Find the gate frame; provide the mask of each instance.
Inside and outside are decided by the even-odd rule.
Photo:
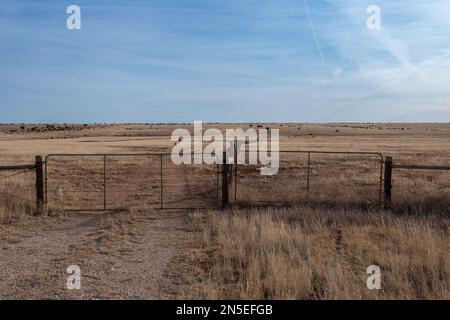
[[[378,198],[378,202],[379,206],[383,206],[383,180],[384,158],[382,153],[378,152],[365,152],[343,151],[324,151],[302,150],[282,150],[277,152],[280,154],[284,153],[289,154],[308,154],[307,167],[307,180],[306,201],[309,201],[309,194],[311,182],[310,183],[311,161],[311,154],[324,154],[349,155],[361,155],[374,156],[379,157],[380,168],[379,175]],[[239,165],[236,165],[236,170],[234,170],[235,175],[234,180],[234,186],[235,188],[234,193],[235,195],[234,200],[236,204],[240,204],[237,200],[237,185],[238,187],[237,179],[238,171],[237,169]],[[237,152],[235,148],[235,153],[234,158],[237,159]],[[275,204],[279,202],[274,201],[270,203]],[[252,151],[248,150],[245,150],[246,153]],[[258,153],[259,151],[255,151]]]
[[[160,207],[154,209],[156,210],[173,209],[171,210],[180,209],[190,210],[203,209],[211,209],[211,207],[164,207],[164,191],[163,156],[171,156],[171,153],[167,152],[157,152],[153,153],[54,153],[45,155],[43,181],[43,206],[48,207],[48,169],[47,171],[48,160],[53,157],[94,157],[103,158],[103,209],[64,209],[62,210],[75,212],[88,211],[109,211],[118,209],[116,208],[108,208],[107,205],[106,189],[107,185],[106,177],[107,169],[106,163],[107,157],[156,157],[160,158]],[[219,194],[218,185],[220,171],[218,163],[216,164],[217,168],[216,172],[217,178],[216,190],[217,198]],[[218,203],[217,207],[219,210],[220,206]],[[193,156],[195,153],[191,153]]]
[[[66,153],[54,153],[45,155],[43,181],[44,188],[43,203],[46,208],[48,204],[48,172],[47,168],[48,160],[53,157],[103,157],[103,209],[67,209],[67,211],[102,211],[115,210],[107,207],[106,196],[106,186],[107,188],[106,175],[107,171],[106,162],[108,156],[128,157],[153,156],[160,158],[160,206],[159,210],[168,209],[212,209],[211,207],[207,208],[183,208],[185,207],[174,208],[164,207],[164,195],[163,182],[164,178],[163,165],[163,157],[172,155],[168,152],[158,152],[156,153]],[[239,205],[237,201],[237,189],[238,185],[237,181],[238,169],[239,165],[228,163],[228,159],[224,154],[224,160],[222,165],[216,164],[217,168],[216,172],[217,178],[217,196],[222,193],[221,206],[218,204],[217,208],[223,207],[222,209],[229,207],[228,194],[229,196],[229,185],[228,172],[231,176],[234,172],[234,204]],[[295,154],[308,154],[307,171],[307,202],[309,197],[311,161],[311,154],[325,154],[348,155],[359,155],[376,156],[380,158],[379,204],[382,205],[383,201],[383,177],[384,159],[382,154],[377,152],[326,151],[296,150],[282,150],[278,153]],[[219,175],[222,174],[222,192],[219,192]],[[237,149],[235,148],[234,160],[237,160]],[[224,193],[225,183],[228,187]],[[230,166],[235,165],[234,171]],[[218,170],[220,166],[223,170]],[[250,152],[248,149],[244,152]],[[224,199],[224,195],[228,196]]]

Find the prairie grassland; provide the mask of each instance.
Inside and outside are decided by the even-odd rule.
[[[315,158],[312,166],[309,205],[305,204],[305,159],[284,159],[279,176],[263,179],[243,169],[239,178],[239,201],[260,202],[277,199],[295,204],[289,208],[255,208],[220,211],[199,211],[190,218],[195,228],[186,258],[190,263],[176,265],[183,270],[186,281],[177,295],[189,298],[278,299],[449,299],[450,277],[450,216],[450,172],[394,171],[393,188],[394,211],[383,211],[377,207],[379,184],[378,160],[348,159],[343,167],[341,158]],[[308,124],[251,125],[255,128],[268,126],[280,129],[281,150],[351,151],[378,152],[395,157],[394,161],[401,163],[450,165],[450,124],[392,124],[388,125],[342,124],[318,125]],[[125,125],[69,127],[63,130],[18,126],[0,126],[0,165],[32,163],[35,155],[58,153],[137,153],[169,151],[173,144],[170,140],[171,131],[180,126],[172,125]],[[129,164],[116,160],[109,169],[112,177],[108,203],[120,205],[126,213],[128,206],[151,209],[159,201],[158,166],[151,162]],[[13,228],[19,230],[22,224],[38,226],[40,217],[35,217],[34,177],[32,172],[7,177],[10,173],[1,172],[0,178],[0,240],[10,243],[8,232]],[[56,191],[51,196],[63,198],[62,204],[88,205],[99,202],[102,185],[99,180],[101,168],[93,164],[90,168],[76,164],[71,167],[62,162],[53,169],[59,173],[57,185],[62,185],[65,192],[62,196]],[[196,171],[191,169],[172,170],[169,177],[178,184],[166,189],[172,202],[195,202],[206,194],[213,195],[214,179],[195,185]],[[374,263],[382,269],[382,291],[369,291],[366,286],[366,268]],[[118,229],[135,230],[129,221],[117,219]],[[208,127],[245,127],[249,125],[212,125]],[[175,230],[179,230],[178,221]]]
[[[18,222],[26,220],[35,213],[35,195],[34,197],[35,189],[33,188],[34,178],[34,174],[30,171],[22,173],[20,172],[12,173],[11,172],[0,174],[0,221],[11,223],[12,222]]]
[[[185,290],[185,296],[203,299],[450,299],[450,220],[446,217],[420,214],[400,216],[380,211],[367,212],[350,209],[331,209],[304,207],[287,209],[264,209],[234,210],[229,213],[218,212],[198,213],[194,216],[199,226],[196,249],[191,252],[192,266],[187,276],[189,285]],[[377,265],[381,268],[382,290],[368,290],[366,283],[368,276],[366,268],[371,265]]]

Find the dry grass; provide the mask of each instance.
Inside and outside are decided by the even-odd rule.
[[[28,172],[10,177],[12,173],[8,172],[7,174],[0,174],[0,182],[4,182],[0,184],[0,221],[7,224],[16,223],[22,221],[35,213],[35,204],[34,191],[32,183],[33,176],[32,172]]]
[[[193,267],[189,280],[191,284],[186,291],[191,298],[226,299],[449,299],[450,277],[450,218],[439,216],[398,216],[385,212],[367,212],[351,210],[325,209],[300,207],[287,209],[234,210],[228,213],[214,212],[195,215],[201,227],[198,236],[198,245],[201,249],[193,252]],[[382,290],[371,291],[366,288],[367,268],[371,264],[380,265],[382,272]]]
[[[226,213],[220,212],[196,213],[197,229],[192,240],[196,248],[188,258],[193,259],[187,274],[188,283],[182,296],[188,298],[277,299],[450,299],[449,202],[449,174],[440,172],[406,172],[394,171],[394,201],[400,205],[396,214],[367,209],[326,207],[314,208],[298,205],[294,208],[234,210]],[[449,165],[450,156],[450,125],[358,125],[346,124],[324,125],[285,124],[269,126],[280,128],[281,148],[285,150],[311,150],[380,152],[394,157],[394,162]],[[0,126],[0,137],[1,165],[32,163],[36,154],[65,153],[139,153],[171,150],[170,134],[176,126],[162,125],[118,125],[114,126],[98,126],[60,131],[48,130],[34,131],[17,127]],[[373,162],[370,173],[365,166],[359,172],[368,173],[359,178],[350,169],[342,170],[335,165],[316,166],[312,173],[317,175],[311,186],[313,201],[324,202],[330,199],[363,203],[370,196],[371,202],[365,207],[372,208],[377,201],[377,164]],[[9,238],[5,228],[18,227],[24,223],[35,223],[35,204],[32,173],[0,180],[0,232],[3,238]],[[110,199],[125,207],[131,204],[142,207],[144,197],[151,205],[160,198],[158,189],[150,190],[149,174],[154,166],[149,162],[143,171],[116,164],[122,180],[111,182]],[[279,176],[258,185],[251,179],[241,181],[244,200],[255,201],[285,196],[287,200],[297,199],[304,187],[304,166],[291,162],[296,169],[287,169]],[[93,256],[100,251],[108,254],[123,245],[118,239],[141,232],[133,223],[132,215],[124,214],[103,222],[91,251]],[[97,203],[102,188],[88,179],[98,177],[89,174],[83,184],[67,176],[65,180],[75,184],[65,186],[67,199],[69,190],[90,189],[84,201]],[[382,291],[371,291],[366,288],[366,267],[372,264],[380,265],[382,272]],[[199,191],[193,183],[186,194],[187,180],[183,180],[172,193],[173,202],[184,201]],[[86,254],[85,243],[75,250],[88,263],[92,256]],[[76,196],[70,203],[81,204],[83,198]],[[189,176],[187,172],[181,172],[184,179]],[[149,194],[157,200],[149,202]],[[174,177],[182,176],[174,170]],[[209,125],[222,128],[226,125]],[[407,211],[409,215],[397,215]]]

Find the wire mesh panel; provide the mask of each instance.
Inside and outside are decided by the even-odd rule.
[[[90,210],[100,210],[104,209],[104,200],[105,178],[104,174],[105,166],[105,159],[103,155],[53,155],[46,158],[46,201],[48,206],[58,208],[69,210],[77,210],[81,209]]]
[[[169,155],[164,155],[162,163],[163,189],[163,208],[214,208],[218,207],[220,198],[219,191],[219,186],[218,165],[197,164],[184,164],[178,165],[174,164]]]
[[[382,159],[381,155],[373,154],[333,153],[311,153],[310,166],[309,200],[320,202],[363,204],[380,204],[381,200],[381,189]]]
[[[261,172],[262,167],[267,167],[260,164],[239,164],[234,167],[235,178],[232,182],[232,190],[234,190],[234,194],[229,196],[237,203],[242,204],[248,204],[291,203],[304,201],[307,197],[308,173],[308,153],[285,153],[281,152],[279,155],[279,168],[277,173],[273,175],[262,175]],[[246,163],[248,163],[250,153],[246,151]]]
[[[106,208],[113,208],[130,207],[130,206],[146,208],[159,208],[161,203],[161,155],[106,155]]]
[[[271,203],[290,204],[302,202],[309,200],[317,202],[380,204],[381,198],[382,156],[377,154],[336,153],[314,152],[290,152],[279,152],[279,169],[277,174],[270,176],[261,175],[261,165],[236,165],[235,170],[235,202],[241,204],[254,204]]]
[[[48,206],[70,210],[100,210],[125,208],[130,206],[156,208],[217,208],[221,203],[224,165],[190,164],[175,165],[169,154],[133,154],[123,155],[104,154],[102,155],[49,155],[46,160],[46,201]],[[273,175],[263,175],[261,171],[263,165],[239,164],[231,167],[227,177],[230,202],[253,205],[277,203],[283,204],[301,202],[309,200],[323,202],[379,203],[381,199],[381,184],[382,162],[379,154],[354,154],[310,152],[279,152],[279,171]],[[246,152],[246,163],[249,163],[250,154]]]
[[[131,207],[150,208],[216,208],[219,204],[219,182],[217,165],[192,165],[184,164],[175,166],[169,154],[99,154],[97,155],[51,155],[46,158],[46,198],[47,206],[69,210],[103,210],[127,208]]]
[[[418,205],[450,207],[450,171],[446,170],[435,170],[393,169],[393,184],[392,199],[396,206],[413,206]]]
[[[0,171],[0,205],[4,210],[13,212],[19,207],[35,208],[36,202],[36,189],[35,185],[36,177],[35,169],[29,169],[27,170],[22,170]]]

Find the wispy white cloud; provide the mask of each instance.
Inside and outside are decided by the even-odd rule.
[[[446,38],[442,36],[443,30],[450,30],[450,21],[443,18],[450,7],[448,3],[432,4],[428,1],[415,1],[407,4],[390,1],[377,1],[382,13],[382,30],[373,32],[363,27],[366,17],[361,14],[371,2],[350,0],[333,4],[342,15],[343,24],[332,21],[322,29],[325,40],[332,44],[339,55],[349,62],[348,70],[343,72],[334,88],[339,101],[332,110],[328,111],[316,119],[324,121],[338,119],[353,118],[363,121],[368,115],[368,109],[373,108],[373,114],[379,114],[388,121],[393,117],[398,117],[398,113],[407,114],[410,110],[412,115],[417,114],[417,109],[431,114],[437,110],[450,110],[450,92],[445,84],[450,80],[448,71],[450,66],[447,62],[450,46]],[[440,111],[436,119],[443,121],[450,121],[445,118]],[[417,117],[416,121],[420,121],[422,117]],[[351,38],[346,34],[351,31]]]
[[[449,40],[450,24],[450,2],[417,0],[408,2],[381,0],[306,1],[302,0],[267,1],[263,0],[183,1],[179,0],[77,1],[82,8],[83,26],[81,32],[70,32],[65,29],[65,6],[53,1],[42,1],[38,7],[33,1],[6,1],[0,14],[0,87],[0,109],[3,121],[102,121],[102,117],[117,121],[188,121],[194,119],[214,121],[391,121],[398,119],[413,121],[429,120],[450,121],[450,44]],[[381,7],[382,30],[374,32],[366,28],[367,7],[374,3]]]

